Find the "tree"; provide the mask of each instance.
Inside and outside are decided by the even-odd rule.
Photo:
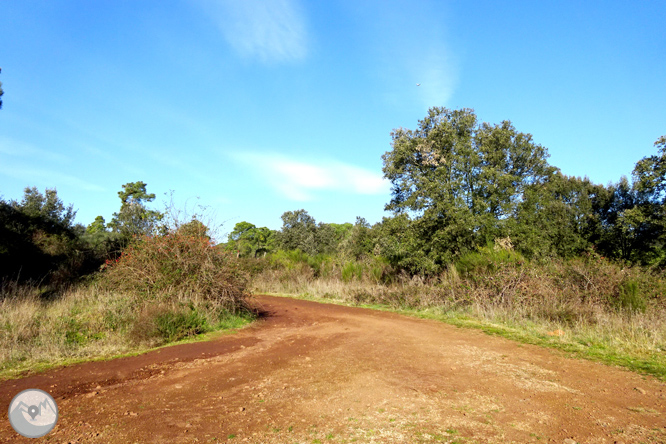
[[[68,229],[72,228],[76,212],[73,208],[73,205],[65,206],[57,195],[57,190],[46,188],[44,195],[35,187],[26,187],[24,190],[24,196],[20,202],[12,201],[11,205],[29,217],[38,218],[42,221],[63,227]]]
[[[635,208],[623,216],[621,220],[629,232],[639,241],[641,261],[648,263],[657,263],[662,266],[666,265],[666,136],[661,136],[654,144],[658,150],[658,154],[641,159],[636,165],[633,171],[635,198]]]
[[[281,218],[283,222],[282,230],[279,232],[278,245],[284,250],[294,250],[299,249],[304,252],[311,255],[317,254],[318,250],[317,241],[317,225],[315,219],[307,213],[304,209],[293,211],[288,211],[282,214]]]
[[[108,225],[113,231],[119,233],[127,239],[139,235],[151,235],[156,231],[158,222],[162,219],[163,215],[159,211],[150,210],[146,207],[146,203],[152,202],[155,198],[155,193],[148,194],[146,190],[146,185],[143,181],[124,184],[118,194],[121,200],[121,207],[119,212],[113,214],[112,220]]]
[[[345,225],[319,223],[303,209],[294,211],[286,211],[281,217],[283,221],[283,227],[276,235],[276,243],[282,250],[299,250],[309,255],[326,254],[335,253],[342,236],[346,230]]]
[[[392,131],[392,150],[382,155],[384,177],[392,182],[392,199],[386,206],[387,210],[411,215],[409,227],[418,234],[414,239],[428,242],[418,247],[425,249],[413,254],[425,254],[429,261],[439,266],[449,261],[457,254],[491,242],[494,238],[506,236],[508,219],[515,215],[527,187],[545,182],[555,169],[547,163],[547,149],[532,142],[532,135],[518,132],[508,120],[498,124],[479,123],[472,109],[451,110],[434,106],[414,131],[401,128]]]
[[[255,257],[259,254],[271,251],[274,243],[274,231],[266,227],[259,228],[252,224],[244,221],[236,224],[233,231],[228,236],[227,250],[237,251],[240,255],[247,257]]]
[[[95,219],[86,229],[86,233],[93,234],[94,234],[107,231],[107,229],[104,217],[100,215],[98,215]]]
[[[72,205],[65,206],[58,196],[56,189],[47,189],[43,195],[36,187],[26,187],[21,201],[6,202],[0,199],[0,278],[7,277],[23,281],[33,281],[57,285],[73,279],[78,276],[85,265],[83,247],[79,241],[79,226],[74,224],[75,211]]]
[[[368,222],[363,217],[357,217],[354,225],[348,224],[351,227],[347,230],[345,238],[340,241],[338,248],[339,252],[344,256],[356,260],[360,260],[364,257],[373,255],[373,251],[375,244],[375,240],[372,234],[372,229]]]
[[[611,193],[605,187],[591,183],[589,179],[567,176],[556,170],[543,184],[536,184],[527,187],[517,208],[516,216],[509,223],[510,227],[509,234],[516,249],[527,256],[549,256],[572,257],[580,254],[590,248],[593,243],[598,241],[602,234],[601,209],[607,206]]]
[[[663,206],[666,202],[666,135],[659,138],[654,144],[658,149],[659,155],[655,155],[641,159],[636,165],[633,171],[634,182],[641,201]]]

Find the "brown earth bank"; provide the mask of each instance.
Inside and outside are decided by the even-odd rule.
[[[255,296],[252,302],[267,314],[250,328],[211,341],[177,345],[134,357],[71,366],[20,379],[0,381],[0,399],[7,410],[12,397],[25,388],[38,388],[53,394],[61,413],[54,431],[37,442],[70,443],[198,443],[222,442],[277,443],[410,443],[433,442],[456,443],[666,443],[666,385],[656,379],[596,363],[566,358],[561,353],[486,335],[481,332],[386,312],[277,297]],[[0,429],[0,442],[35,442],[13,432],[6,415]]]

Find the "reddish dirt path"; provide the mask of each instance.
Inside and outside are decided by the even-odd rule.
[[[73,366],[18,380],[0,382],[0,400],[5,409],[14,395],[24,388],[40,388],[54,395],[60,410],[60,419],[53,432],[40,440],[57,443],[202,443],[223,441],[261,443],[405,443],[428,442],[469,443],[549,442],[562,443],[666,443],[666,385],[656,379],[586,361],[568,359],[555,352],[435,322],[383,312],[260,295],[254,299],[269,315],[248,329],[209,342],[180,345],[136,357]],[[0,442],[33,442],[14,433],[5,417],[0,428]]]

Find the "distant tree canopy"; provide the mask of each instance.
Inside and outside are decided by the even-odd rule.
[[[666,191],[666,136],[656,142],[660,155],[643,159],[635,166],[633,186],[625,179],[609,187],[592,184],[589,180],[566,176],[547,162],[547,149],[533,142],[530,134],[518,132],[508,120],[498,124],[479,123],[473,111],[468,109],[454,110],[433,107],[415,130],[397,129],[392,132],[392,150],[384,154],[384,176],[392,182],[392,199],[385,207],[396,215],[384,220],[381,227],[379,250],[396,264],[413,272],[435,273],[459,255],[490,243],[495,239],[509,236],[521,252],[532,257],[572,257],[595,247],[608,256],[654,264],[664,258],[664,202]]]
[[[288,211],[282,214],[283,225],[280,231],[276,233],[276,243],[278,247],[284,250],[295,250],[297,249],[310,255],[322,254],[330,254],[335,252],[339,243],[343,238],[348,230],[347,224],[335,224],[319,223],[303,209],[294,211]]]
[[[394,214],[371,226],[362,216],[353,223],[319,223],[304,209],[283,212],[281,229],[276,231],[244,221],[236,224],[224,247],[245,257],[255,257],[280,250],[299,250],[308,255],[336,255],[340,263],[380,259],[396,268],[414,274],[435,275],[465,254],[487,246],[496,240],[510,238],[512,247],[525,257],[540,260],[596,253],[619,260],[666,268],[666,136],[661,136],[655,143],[657,154],[643,158],[635,166],[630,179],[623,177],[616,183],[605,186],[592,183],[589,179],[567,176],[547,162],[547,150],[533,141],[531,135],[517,131],[508,120],[498,124],[480,123],[471,109],[432,108],[415,130],[397,129],[392,131],[392,148],[382,156],[384,176],[392,183],[392,197],[385,207]],[[210,238],[209,228],[195,217],[185,224],[167,224],[162,213],[148,208],[156,194],[148,193],[146,182],[125,183],[118,195],[122,204],[109,223],[100,215],[86,228],[73,222],[77,211],[61,201],[55,189],[25,188],[21,201],[0,201],[0,283],[6,278],[49,282],[66,281],[97,269],[104,259],[116,257],[137,236],[157,236],[176,231],[187,236]]]
[[[236,252],[242,256],[247,257],[254,257],[274,250],[275,242],[275,232],[266,227],[259,227],[247,222],[238,222],[235,226],[233,231],[228,235],[227,250]]]
[[[7,202],[0,199],[0,278],[8,278],[16,280],[47,280],[52,278],[67,279],[70,271],[83,265],[82,245],[78,241],[84,227],[73,225],[76,212],[71,205],[65,206],[57,194],[57,190],[47,188],[43,195],[36,187],[29,187],[24,189],[24,197],[19,201],[14,200]],[[58,276],[53,275],[58,272]]]
[[[156,198],[154,193],[148,194],[146,189],[147,185],[141,181],[124,184],[118,194],[121,200],[121,207],[119,212],[113,214],[113,217],[108,226],[113,232],[119,233],[124,237],[128,239],[138,235],[149,235],[154,233],[158,228],[158,223],[163,217],[162,213],[147,208],[146,204],[151,202]]]
[[[623,235],[633,239],[632,251],[639,256],[628,254],[626,258],[666,266],[666,136],[661,136],[654,144],[659,154],[644,158],[637,163],[632,173],[634,182],[633,193],[631,197],[633,206],[625,204],[626,209],[618,215],[618,221]]]
[[[57,195],[57,190],[47,188],[43,194],[35,187],[26,187],[24,190],[24,196],[20,202],[15,201],[11,201],[12,208],[13,207],[29,217],[53,224],[55,226],[66,228],[72,228],[76,212],[73,208],[73,205],[65,206]]]

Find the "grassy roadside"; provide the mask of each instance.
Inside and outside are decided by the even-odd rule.
[[[425,319],[435,320],[462,328],[478,329],[488,334],[502,337],[522,343],[540,346],[561,351],[569,357],[585,359],[625,368],[638,373],[654,376],[666,382],[666,351],[649,349],[623,344],[613,337],[613,320],[608,327],[606,334],[601,334],[596,327],[565,326],[560,323],[528,320],[522,319],[518,320],[501,309],[497,309],[492,313],[481,307],[473,307],[453,309],[446,309],[434,307],[424,308],[408,308],[391,306],[386,304],[351,303],[348,299],[332,297],[329,292],[326,297],[315,296],[310,293],[293,294],[277,293],[264,293],[272,296],[289,297],[348,306],[353,306],[397,313]],[[626,324],[626,319],[622,320],[615,319],[614,323],[621,322]],[[635,325],[637,333],[643,327]]]
[[[46,291],[37,284],[0,281],[0,378],[17,377],[27,371],[34,371],[94,359],[106,359],[140,353],[209,333],[236,329],[252,321],[256,317],[247,303],[246,278],[234,257],[215,248],[208,238],[174,230],[165,236],[135,238],[118,259],[108,260],[102,272],[89,276],[88,280],[75,286]]]
[[[210,332],[188,337],[177,341],[154,347],[128,347],[125,352],[121,351],[114,354],[108,354],[96,355],[92,354],[82,357],[63,358],[55,360],[34,361],[30,360],[23,360],[21,365],[4,364],[0,371],[0,380],[7,380],[21,378],[34,374],[43,372],[52,369],[74,365],[87,362],[92,362],[107,361],[120,358],[138,356],[156,350],[177,345],[191,343],[209,341],[226,335],[233,334],[252,323],[253,319],[238,317],[233,324]]]
[[[43,300],[35,288],[32,294],[24,294],[19,298],[6,298],[0,302],[0,379],[11,379],[57,367],[88,361],[106,360],[136,355],[167,346],[189,342],[208,340],[220,335],[232,333],[252,322],[255,317],[251,311],[228,312],[221,310],[209,301],[182,301],[166,305],[100,289],[93,284],[68,291],[55,300]]]

